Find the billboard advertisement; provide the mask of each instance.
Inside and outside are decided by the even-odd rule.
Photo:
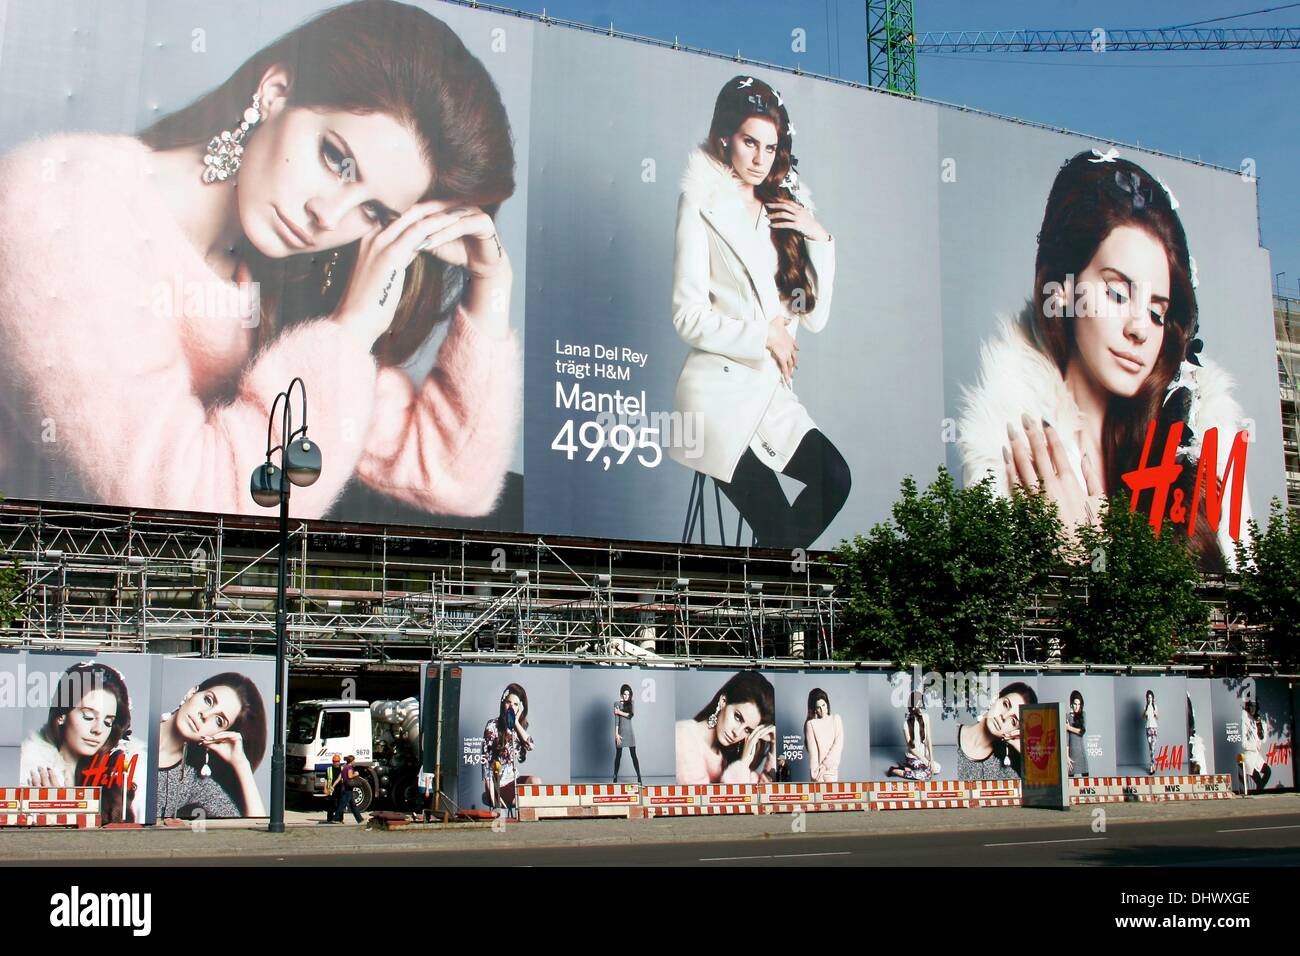
[[[1208,682],[1213,718],[1213,739],[1211,744],[1217,772],[1233,774],[1235,790],[1241,791],[1247,781],[1251,791],[1296,787],[1293,751],[1295,728],[1290,689],[1286,680],[1261,678],[1226,678]]]
[[[298,517],[797,549],[826,548],[886,517],[904,475],[928,478],[941,463],[968,482],[990,475],[1000,491],[1039,478],[1070,520],[1096,520],[1100,496],[1128,488],[1154,522],[1187,528],[1207,566],[1222,565],[1232,532],[1284,486],[1274,374],[1268,254],[1259,247],[1255,181],[1193,163],[840,84],[439,3],[232,0],[210,24],[181,8],[136,2],[107,11],[22,0],[8,4],[0,60],[0,326],[9,345],[0,361],[0,492],[19,497],[220,512],[259,512],[247,492],[275,395],[296,375],[304,380],[324,471],[292,500]]]
[[[101,788],[100,814],[103,823],[151,823],[164,818],[192,819],[266,816],[270,789],[271,704],[273,700],[274,666],[270,661],[230,661],[166,658],[157,655],[13,652],[0,655],[0,780],[7,786]]]
[[[1291,752],[1293,725],[1287,681],[1278,679],[1216,680],[1157,675],[1147,677],[1057,673],[1052,674],[875,672],[697,669],[595,666],[463,665],[458,738],[453,745],[459,773],[459,803],[469,809],[511,807],[517,784],[607,784],[680,785],[806,783],[907,780],[1024,780],[1032,761],[1040,780],[1072,778],[1230,773],[1243,753],[1253,789],[1294,786]],[[1055,706],[1060,725],[1041,715],[1043,705]],[[1037,706],[1032,724],[1021,720]]]

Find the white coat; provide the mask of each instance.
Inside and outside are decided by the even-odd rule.
[[[1031,342],[1027,310],[1017,319],[1003,316],[998,329],[981,347],[981,368],[978,382],[962,390],[958,438],[963,464],[963,480],[968,486],[991,474],[998,493],[1008,495],[1003,447],[1007,445],[1007,424],[1014,424],[1019,429],[1022,414],[1051,422],[1066,448],[1074,477],[1083,488],[1082,457],[1075,434],[1082,426],[1082,415],[1054,361]],[[1189,453],[1193,461],[1199,460],[1203,435],[1210,428],[1218,428],[1217,475],[1222,482],[1233,438],[1243,426],[1243,411],[1232,395],[1233,381],[1227,373],[1210,360],[1201,357],[1202,367],[1183,372],[1192,377],[1199,400],[1193,405],[1189,425],[1195,437]],[[1234,567],[1234,545],[1229,529],[1227,493],[1216,537],[1229,567]],[[1243,491],[1241,526],[1243,535],[1252,510],[1248,491]],[[1208,520],[1201,499],[1198,522]]]
[[[769,320],[784,315],[792,338],[801,324],[814,334],[824,327],[829,316],[835,268],[834,240],[804,242],[815,285],[816,307],[796,316],[776,291],[770,231],[765,226],[757,228],[743,207],[743,185],[727,168],[698,148],[690,157],[683,179],[677,217],[673,291],[673,323],[690,348],[677,382],[673,409],[685,423],[666,444],[670,458],[721,481],[730,481],[746,447],[777,472],[783,469],[814,422],[790,386],[783,382],[778,366],[766,347]],[[797,198],[811,210],[810,196],[800,183]]]

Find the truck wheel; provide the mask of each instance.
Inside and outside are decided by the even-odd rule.
[[[412,777],[402,776],[392,783],[391,797],[394,808],[406,812],[414,812],[423,808],[423,793],[416,780]]]
[[[352,784],[353,796],[353,804],[359,813],[364,813],[369,809],[374,799],[374,786],[366,776],[358,776]]]

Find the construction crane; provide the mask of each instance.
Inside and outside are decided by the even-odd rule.
[[[868,81],[871,86],[909,95],[916,95],[916,52],[968,53],[973,52],[1106,52],[1300,49],[1300,27],[1250,28],[1194,28],[1191,24],[1183,27],[1131,29],[940,31],[915,34],[914,0],[867,0],[868,46]]]

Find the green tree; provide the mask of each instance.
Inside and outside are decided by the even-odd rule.
[[[1287,510],[1279,499],[1274,498],[1271,503],[1267,530],[1262,530],[1255,520],[1249,522],[1247,539],[1237,542],[1236,554],[1241,583],[1242,609],[1251,623],[1264,626],[1270,657],[1291,669],[1300,666],[1300,514]]]
[[[1179,535],[1167,532],[1158,538],[1144,513],[1132,511],[1126,495],[1113,497],[1104,508],[1100,528],[1086,526],[1078,529],[1079,560],[1071,566],[1071,584],[1059,608],[1063,656],[1067,661],[1115,664],[1167,664],[1183,642],[1207,634],[1209,610],[1195,593],[1200,580],[1195,558]]]
[[[842,632],[851,635],[836,654],[847,659],[889,660],[902,667],[917,664],[932,670],[975,670],[1000,657],[1005,643],[1018,634],[1032,593],[1045,586],[1057,563],[1056,552],[1060,523],[1053,505],[1042,497],[1018,494],[1009,500],[997,495],[990,480],[959,490],[947,470],[941,467],[936,478],[923,493],[910,475],[902,482],[902,496],[893,506],[892,519],[835,548],[835,575],[846,600]]]

